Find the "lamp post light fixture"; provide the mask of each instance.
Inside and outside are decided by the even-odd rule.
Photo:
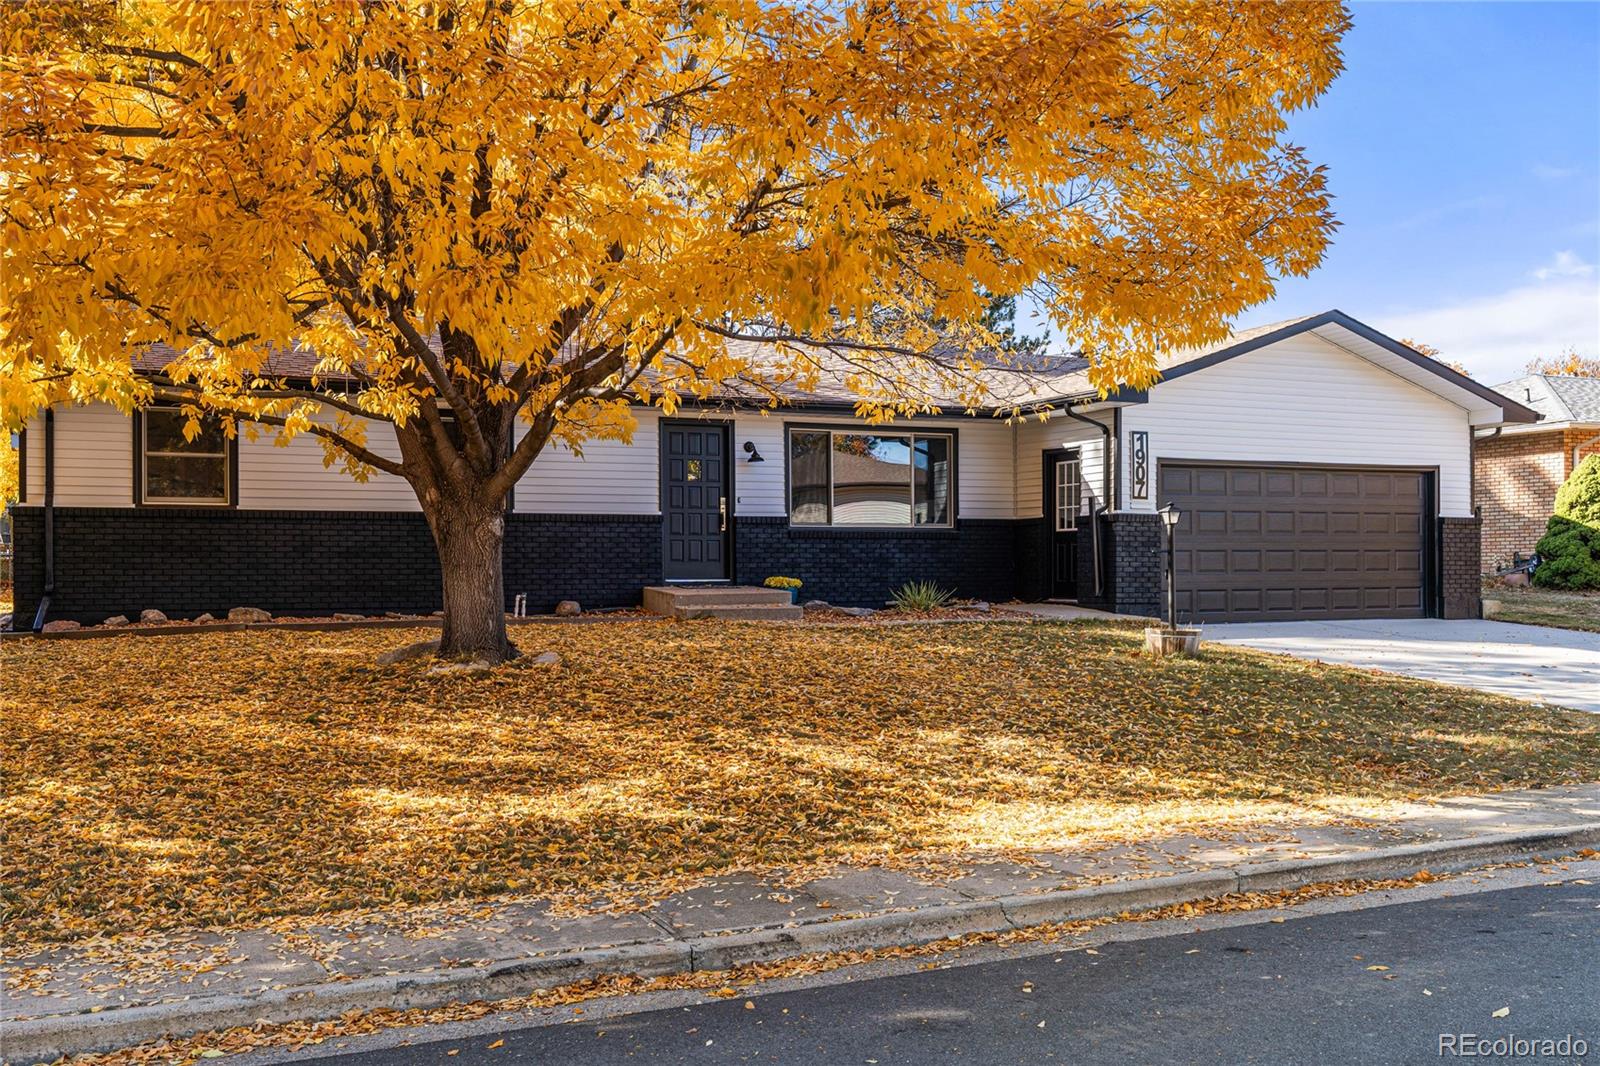
[[[1167,571],[1168,601],[1168,628],[1173,631],[1177,630],[1176,615],[1176,603],[1175,532],[1182,512],[1170,502],[1157,512],[1161,519],[1165,530]]]

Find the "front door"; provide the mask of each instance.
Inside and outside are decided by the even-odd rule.
[[[662,496],[664,516],[664,579],[671,581],[715,581],[728,579],[728,511],[729,487],[728,442],[726,426],[691,423],[662,422]]]
[[[1052,598],[1075,599],[1077,595],[1077,532],[1081,499],[1081,469],[1080,454],[1076,449],[1049,455],[1046,468],[1047,521],[1049,525],[1050,594]]]

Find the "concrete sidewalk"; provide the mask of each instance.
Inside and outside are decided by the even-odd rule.
[[[101,938],[4,959],[6,994],[0,1018],[13,1048],[83,1050],[255,1020],[333,1017],[352,1009],[433,1005],[456,999],[497,998],[607,972],[670,973],[817,951],[921,942],[978,930],[992,919],[1015,926],[1056,920],[1063,889],[1105,913],[1234,891],[1257,864],[1363,856],[1405,844],[1496,839],[1496,834],[1588,826],[1600,843],[1600,784],[1558,789],[1500,793],[1397,808],[1392,818],[1377,823],[1272,827],[1229,836],[1183,836],[1150,841],[1145,845],[1033,854],[1023,861],[976,863],[963,877],[932,883],[889,868],[845,869],[795,884],[775,877],[731,876],[667,898],[645,909],[566,914],[539,900],[474,902],[382,913],[331,916],[329,920],[285,919],[255,928],[182,932],[135,938]],[[1176,886],[1179,894],[1144,898],[1139,887]],[[1336,873],[1302,875],[1295,883],[1340,876]]]

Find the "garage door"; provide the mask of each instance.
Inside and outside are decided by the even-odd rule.
[[[1421,617],[1425,613],[1424,516],[1431,512],[1428,474],[1412,471],[1161,463],[1158,504],[1174,503],[1182,512],[1175,540],[1179,618],[1218,621],[1378,617]]]

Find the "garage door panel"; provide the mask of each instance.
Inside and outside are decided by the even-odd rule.
[[[1418,617],[1424,612],[1423,549],[1426,477],[1413,471],[1376,471],[1288,467],[1251,467],[1161,464],[1159,503],[1171,502],[1182,510],[1177,557],[1180,614],[1203,621],[1303,618]]]

